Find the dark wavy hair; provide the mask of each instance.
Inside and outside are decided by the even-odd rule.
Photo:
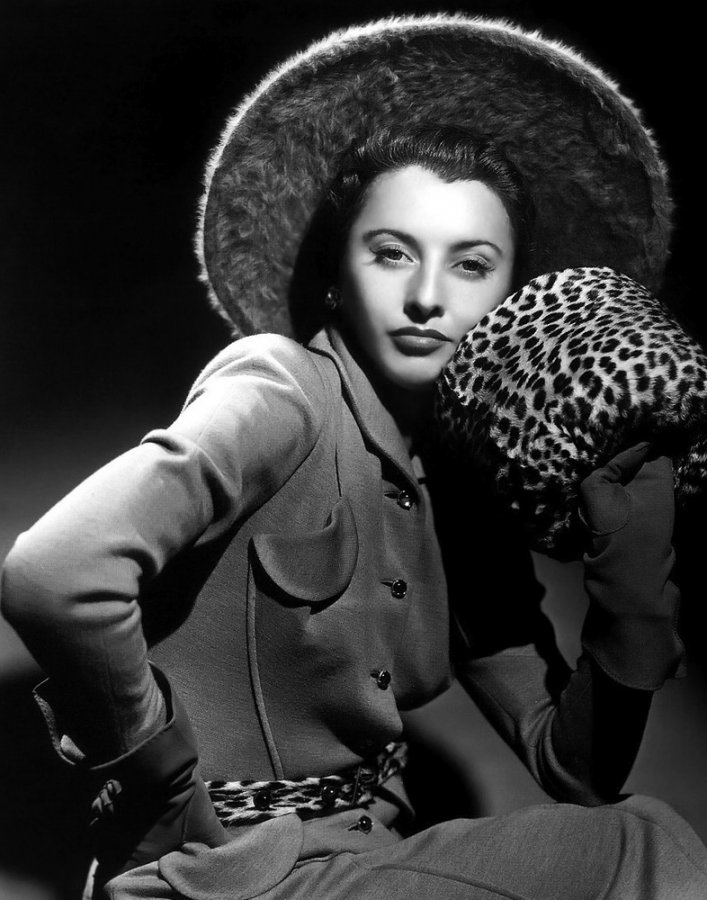
[[[325,252],[328,268],[327,276],[334,282],[351,225],[365,203],[370,184],[381,174],[413,165],[421,166],[445,181],[469,180],[480,181],[496,193],[509,216],[516,244],[513,287],[523,284],[532,252],[535,212],[532,198],[520,173],[493,142],[477,135],[470,130],[455,125],[433,124],[403,130],[381,129],[352,146],[343,158],[339,172],[330,186],[324,205],[328,227]]]

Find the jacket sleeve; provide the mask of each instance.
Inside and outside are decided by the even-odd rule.
[[[512,522],[502,515],[478,486],[474,486],[473,518],[462,527],[447,527],[442,542],[449,582],[452,623],[452,654],[457,678],[504,740],[510,745],[545,791],[556,800],[593,805],[615,801],[633,765],[644,731],[652,694],[620,685],[603,673],[588,657],[581,656],[573,669],[558,650],[553,627],[541,607],[544,590],[535,577],[532,557]],[[472,574],[469,570],[470,560],[477,560]]]
[[[226,533],[238,520],[276,491],[313,449],[326,411],[326,389],[306,350],[293,342],[276,336],[259,336],[234,342],[207,367],[195,384],[179,417],[170,427],[149,433],[140,445],[109,463],[70,493],[17,540],[4,565],[1,609],[52,682],[52,705],[57,718],[77,746],[96,763],[128,752],[164,721],[164,704],[147,662],[139,599],[141,591],[181,549],[209,542]]]
[[[573,670],[562,658],[556,646],[551,623],[539,612],[531,631],[514,646],[503,646],[486,655],[467,644],[456,653],[456,675],[487,718],[524,763],[535,779],[551,797],[559,801],[595,805],[616,801],[635,760],[643,734],[652,696],[650,692],[628,688],[613,681],[586,656],[581,656]],[[458,640],[465,645],[465,630],[457,620]]]

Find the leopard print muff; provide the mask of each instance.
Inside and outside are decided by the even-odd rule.
[[[462,459],[488,470],[504,503],[519,517],[532,549],[560,559],[578,558],[584,550],[584,531],[578,516],[579,482],[621,450],[643,440],[651,440],[656,450],[672,457],[678,509],[693,502],[707,488],[707,354],[680,326],[663,304],[638,282],[609,268],[586,267],[554,272],[537,277],[489,313],[465,336],[438,381],[436,414],[447,446]]]

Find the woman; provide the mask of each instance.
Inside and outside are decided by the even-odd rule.
[[[99,896],[207,897],[542,896],[699,897],[707,884],[706,851],[681,818],[656,800],[618,797],[643,731],[652,692],[675,670],[682,649],[672,629],[677,592],[669,582],[671,483],[668,460],[646,460],[647,447],[628,449],[586,484],[586,516],[596,538],[586,578],[594,609],[585,636],[586,654],[572,673],[557,654],[528,556],[514,546],[511,532],[449,466],[428,432],[433,383],[464,333],[507,294],[522,271],[530,213],[520,177],[494,147],[443,127],[374,134],[352,153],[321,216],[333,234],[335,282],[325,296],[331,322],[304,346],[282,336],[257,336],[237,341],[216,358],[199,377],[179,418],[81,485],[21,538],[6,563],[2,606],[52,680],[42,699],[63,753],[95,771],[105,783],[95,803]],[[539,806],[497,819],[446,823],[405,839],[400,710],[424,703],[451,682],[449,608],[455,672],[551,795],[580,805]],[[479,528],[458,537],[444,508],[472,501]],[[469,565],[489,569],[496,595],[470,601]],[[195,769],[195,743],[177,693],[184,693],[200,740],[201,763],[219,818]],[[146,632],[150,641],[171,634],[153,653],[168,675],[148,666]]]
[[[209,557],[199,599],[209,620],[219,606],[220,585],[243,596],[226,602],[229,617],[236,613],[228,654],[215,647],[219,666],[248,666],[242,675],[227,671],[215,691],[228,690],[239,720],[215,726],[210,740],[232,744],[209,754],[208,768],[260,781],[351,773],[364,760],[379,779],[375,756],[401,735],[398,710],[426,702],[450,683],[445,583],[423,471],[433,383],[464,333],[511,290],[518,247],[528,216],[519,178],[492,146],[476,147],[458,131],[439,129],[395,137],[382,133],[361,146],[335,190],[337,211],[344,224],[339,285],[328,294],[342,324],[314,337],[307,351],[287,338],[257,337],[233,343],[203,373],[177,422],[90,479],[25,535],[7,562],[6,612],[65,694],[55,705],[69,716],[68,731],[93,765],[122,786],[105,790],[97,824],[105,830],[99,855],[108,876],[147,861],[134,878],[160,879],[151,858],[176,850],[161,867],[170,886],[190,897],[190,880],[204,878],[203,860],[191,872],[183,841],[221,845],[226,839],[191,775],[184,786],[184,749],[169,747],[177,726],[165,679],[149,675],[137,602],[141,583],[163,570],[166,562],[187,547],[192,578],[201,554]],[[608,678],[588,659],[570,678],[552,650],[526,559],[518,557],[526,575],[522,616],[500,634],[473,626],[469,639],[502,641],[492,654],[457,655],[460,677],[519,732],[499,724],[541,783],[558,798],[600,803],[615,800],[637,749],[648,708],[648,693]],[[333,798],[331,818],[311,820],[316,849],[301,858],[321,857],[328,830],[343,832],[346,852],[355,852],[374,830],[391,842],[403,799],[397,779],[385,780],[380,798]],[[658,637],[650,665],[656,683],[666,676],[681,652],[672,628],[676,591],[667,586],[651,623],[618,623],[625,673],[630,686],[637,637]],[[285,893],[334,896],[326,881],[343,873],[297,874],[298,888],[282,872],[303,843],[301,818],[295,813],[253,828],[281,856],[276,878]],[[614,462],[635,504],[669,506],[670,465],[637,451]],[[510,847],[490,871],[452,865],[436,877],[469,891],[469,878],[515,891],[538,891],[544,871],[510,873]],[[675,816],[651,801],[632,799],[612,808],[625,839],[640,845]],[[617,594],[640,577],[649,592],[666,570],[636,571],[629,554],[617,568],[610,543],[607,556],[589,564],[589,576]],[[560,829],[587,854],[579,835],[598,840],[586,810],[526,811],[543,838]],[[648,556],[663,556],[670,534],[651,509],[621,532],[648,542]],[[596,517],[612,517],[614,475],[607,471],[590,496]],[[439,826],[431,858],[419,835],[405,858],[421,868],[447,846],[449,830]],[[562,878],[561,896],[586,872],[586,859],[552,864]],[[598,877],[621,883],[641,877],[629,855],[625,875],[615,858]],[[250,794],[250,821],[270,812],[269,784]],[[691,887],[677,843],[663,876]],[[224,855],[234,878],[243,852],[239,830]],[[472,847],[476,830],[509,828],[472,822],[453,839]],[[197,654],[215,641],[213,620],[199,635]],[[661,890],[661,872],[642,883],[642,896]],[[367,881],[359,875],[345,889],[367,897]],[[581,888],[591,897],[601,885],[596,873]],[[596,638],[587,648],[601,662],[606,649]],[[342,791],[336,780],[317,785],[321,808],[323,787]],[[555,680],[558,699],[549,697],[543,680]],[[146,807],[145,790],[157,791],[155,808]],[[675,833],[690,843],[689,828],[679,823]],[[612,758],[601,751],[611,727]],[[150,839],[138,839],[147,813]],[[469,620],[468,598],[457,614]],[[235,533],[225,553],[221,539]]]

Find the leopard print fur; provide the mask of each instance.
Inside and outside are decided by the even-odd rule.
[[[707,480],[707,355],[645,287],[609,268],[578,268],[546,274],[534,279],[488,314],[465,336],[438,381],[437,416],[447,443],[462,457],[490,469],[500,495],[521,519],[533,549],[560,558],[575,558],[583,551],[583,532],[578,519],[578,489],[580,481],[622,449],[647,438],[673,459],[677,502],[684,505],[704,491]]]
[[[272,818],[296,812],[303,820],[336,810],[367,807],[372,803],[379,788],[406,767],[408,748],[404,741],[390,742],[373,760],[342,773],[325,777],[309,777],[298,780],[260,781],[211,781],[205,782],[216,813],[223,827],[244,824],[252,824]]]

